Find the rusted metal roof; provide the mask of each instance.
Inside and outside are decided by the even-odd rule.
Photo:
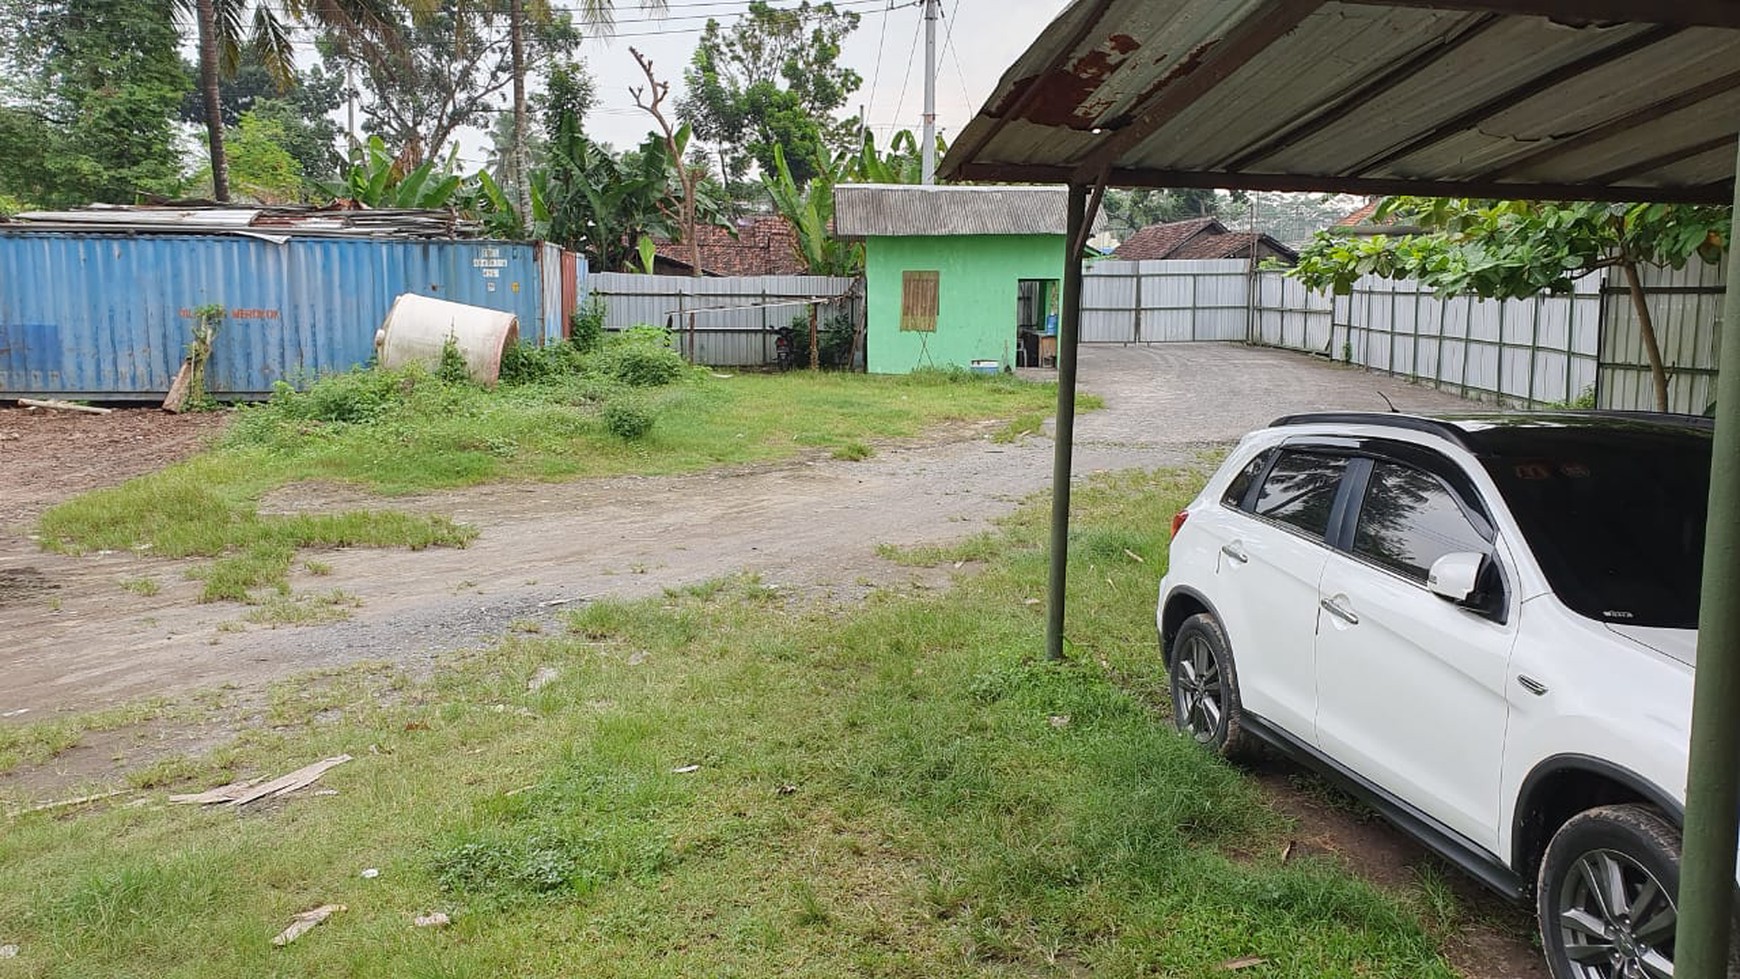
[[[840,237],[905,236],[1067,234],[1067,189],[1062,186],[975,186],[844,184],[835,186],[835,231]]]
[[[124,205],[97,204],[68,210],[23,212],[9,219],[0,219],[0,231],[102,231],[168,234],[231,234],[275,240],[296,236],[415,238],[444,239],[478,237],[478,223],[465,220],[452,211],[436,209],[377,209],[342,200],[323,206],[279,206],[239,207],[218,204]]]
[[[940,172],[951,179],[1094,183],[1103,172],[1111,185],[1232,187],[1390,194],[1727,201],[1740,128],[1740,3],[1612,0],[1075,0],[1018,59],[945,157]]]

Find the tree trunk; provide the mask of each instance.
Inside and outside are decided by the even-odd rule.
[[[227,159],[224,146],[224,126],[219,88],[218,50],[216,34],[215,0],[197,0],[196,13],[199,48],[199,63],[200,81],[206,116],[214,199],[220,202],[229,202]]]
[[[1620,265],[1625,274],[1629,294],[1638,319],[1641,337],[1650,367],[1655,393],[1655,407],[1657,411],[1665,413],[1670,410],[1668,380],[1652,318],[1638,273],[1635,259],[1628,254],[1621,259]]]
[[[532,222],[529,164],[526,140],[527,118],[527,105],[525,87],[526,72],[523,41],[524,23],[523,0],[512,0],[510,11],[510,23],[513,88],[513,165],[517,199],[521,219],[529,234]]]

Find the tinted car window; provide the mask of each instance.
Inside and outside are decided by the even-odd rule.
[[[1261,473],[1269,458],[1270,452],[1262,452],[1252,459],[1232,480],[1222,498],[1222,504],[1235,508],[1241,508],[1251,485]]]
[[[1696,628],[1710,472],[1710,438],[1702,433],[1597,429],[1523,430],[1510,434],[1502,450],[1484,462],[1559,599],[1581,615],[1618,624],[1675,628]]]
[[[1378,460],[1373,466],[1356,526],[1353,544],[1353,553],[1423,584],[1433,563],[1443,555],[1459,552],[1487,553],[1490,546],[1464,512],[1454,496],[1437,477],[1413,467]]]
[[[1263,484],[1253,509],[1256,514],[1288,524],[1318,539],[1324,538],[1331,509],[1341,477],[1346,467],[1347,457],[1301,452],[1283,452],[1275,462]]]

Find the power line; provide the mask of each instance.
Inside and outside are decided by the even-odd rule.
[[[874,98],[877,87],[889,20],[886,16],[882,20],[879,34],[877,52],[870,90],[870,97]]]
[[[954,20],[959,8],[960,0],[955,0],[948,18],[944,46],[948,51],[954,63],[962,89],[964,99],[970,112],[972,106],[972,97],[968,88],[958,57],[958,48],[952,47],[952,28]]]
[[[915,27],[912,44],[909,50],[909,58],[907,67],[903,76],[901,92],[897,104],[894,118],[899,119],[902,115],[904,104],[904,99],[915,59],[918,42],[923,26],[923,18],[919,18],[915,23]]]

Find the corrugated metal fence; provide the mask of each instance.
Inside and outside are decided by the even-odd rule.
[[[863,297],[856,278],[819,276],[689,277],[597,272],[588,279],[591,294],[605,303],[607,331],[618,331],[642,324],[668,327],[677,332],[679,347],[692,362],[717,366],[751,366],[775,363],[775,332],[802,317],[807,325],[807,305],[819,302],[822,320],[844,316],[857,329],[863,324]]]
[[[1244,261],[1209,260],[1205,261],[1100,261],[1090,266],[1083,285],[1082,338],[1084,342],[1151,342],[1246,339],[1250,307],[1250,271]]]
[[[1596,273],[1577,281],[1572,294],[1506,301],[1483,300],[1470,296],[1441,297],[1419,283],[1367,277],[1347,297],[1313,293],[1275,270],[1252,273],[1243,261],[1100,263],[1090,266],[1084,281],[1083,339],[1087,342],[1151,342],[1173,340],[1242,340],[1318,354],[1339,361],[1411,378],[1466,397],[1522,405],[1568,403],[1591,397],[1603,408],[1652,409],[1653,390],[1631,301],[1621,276]],[[1645,268],[1642,278],[1670,377],[1672,410],[1701,414],[1711,400],[1722,292],[1720,268],[1698,264],[1681,271]]]
[[[299,383],[370,360],[374,337],[396,295],[408,292],[514,312],[523,338],[537,343],[561,337],[567,320],[560,249],[508,242],[300,237],[281,242],[239,236],[0,233],[0,390],[6,397],[41,396],[88,399],[136,400],[163,396],[180,366],[196,308],[213,303],[225,308],[208,367],[207,384],[213,394],[235,397],[265,396],[279,380]]]

